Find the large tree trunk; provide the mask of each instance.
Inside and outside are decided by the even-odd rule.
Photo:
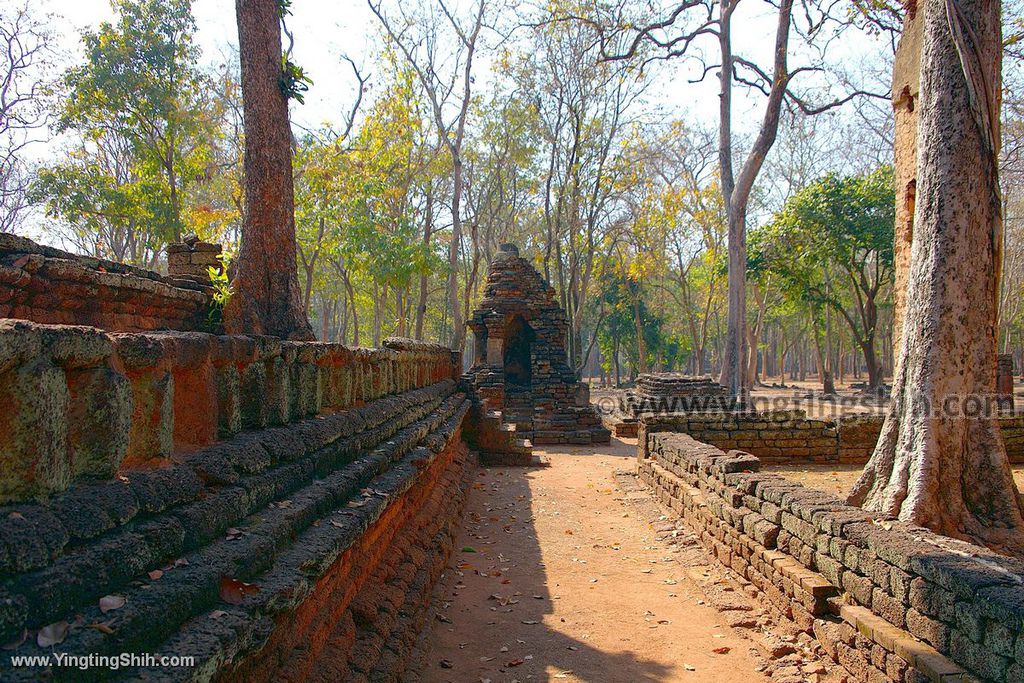
[[[239,36],[245,141],[244,164],[246,206],[241,235],[241,245],[232,286],[233,291],[224,312],[225,328],[230,333],[266,334],[283,338],[310,340],[314,337],[303,309],[297,275],[291,147],[291,133],[288,116],[288,102],[279,85],[281,73],[281,35],[277,3],[273,0],[235,0]]]
[[[462,160],[458,153],[454,153],[453,166],[452,226],[452,236],[449,248],[449,273],[447,283],[448,299],[452,316],[452,330],[451,347],[460,352],[464,349],[465,335],[465,328],[459,295],[458,274],[460,265],[461,233],[461,222],[460,209],[463,187],[463,171]]]
[[[965,396],[986,401],[995,395],[996,307],[1001,218],[998,184],[999,103],[1001,50],[1000,9],[998,0],[927,0],[920,9],[924,14],[918,119],[916,203],[901,347],[896,363],[892,401],[876,449],[850,496],[850,502],[866,509],[891,514],[949,536],[965,538],[1008,551],[1024,552],[1024,517],[994,413],[966,417],[952,406],[970,408]]]

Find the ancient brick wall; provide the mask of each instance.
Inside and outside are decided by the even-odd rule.
[[[637,473],[662,501],[681,516],[715,557],[759,590],[768,605],[812,636],[858,681],[916,683],[927,681],[984,680],[1010,683],[1024,682],[1024,602],[1024,564],[982,548],[936,535],[925,529],[850,507],[826,493],[810,490],[776,475],[759,473],[760,459],[740,451],[726,452],[677,432],[641,433]]]
[[[6,419],[0,422],[0,503],[63,492],[73,481],[109,477],[124,469],[168,465],[174,455],[196,450],[244,430],[292,423],[322,413],[336,411],[454,377],[453,353],[445,347],[391,339],[381,349],[352,349],[336,344],[289,342],[270,337],[220,336],[194,332],[108,333],[93,328],[43,325],[14,320],[0,320],[0,395],[7,406]]]
[[[830,418],[808,418],[802,409],[764,412],[647,414],[640,417],[639,433],[671,431],[689,434],[695,439],[725,450],[737,449],[747,451],[767,463],[782,463],[798,461],[813,463],[865,464],[874,450],[884,419],[880,414],[853,414]],[[1004,414],[997,418],[1011,463],[1024,463],[1024,414]]]
[[[194,655],[198,662],[190,669],[132,669],[119,674],[127,679],[224,680],[337,680],[351,675],[400,677],[423,619],[428,594],[445,564],[462,502],[468,455],[460,433],[470,403],[454,379],[458,370],[452,352],[444,347],[392,339],[382,349],[349,349],[337,345],[186,333],[108,334],[98,330],[5,321],[0,322],[0,382],[11,410],[2,426],[6,505],[0,511],[0,642],[11,643],[8,654],[44,654],[35,631],[60,633],[59,652],[109,654],[128,652]],[[103,671],[16,669],[6,656],[0,659],[0,680],[88,680]],[[124,604],[104,613],[99,602],[107,595]]]
[[[662,415],[644,415],[641,419],[641,433],[668,431],[686,433],[695,439],[725,450],[740,449],[755,455],[767,462],[786,462],[796,460],[820,463],[841,461],[840,444],[847,452],[847,460],[861,453],[862,432],[875,426],[876,419],[866,417],[846,418],[838,421],[829,419],[808,418],[804,410],[784,410],[786,411],[685,413]],[[877,440],[877,426],[873,435]]]
[[[0,234],[0,316],[53,324],[89,325],[111,330],[130,332],[165,329],[197,331],[216,331],[216,319],[212,316],[210,288],[197,283],[195,279],[163,276],[155,272],[102,259],[81,256],[37,244],[28,239],[8,234]]]

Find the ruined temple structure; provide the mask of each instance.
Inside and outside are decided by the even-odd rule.
[[[692,376],[675,372],[643,373],[638,376],[634,388],[626,392],[624,397],[613,410],[605,411],[602,415],[605,424],[617,437],[636,437],[640,417],[646,413],[660,414],[734,411],[737,407],[736,401],[729,394],[727,388],[707,376]]]
[[[487,415],[507,432],[512,431],[535,444],[571,443],[576,444],[607,443],[611,436],[590,404],[588,387],[579,381],[567,362],[566,349],[567,321],[554,296],[554,290],[518,251],[516,245],[504,244],[490,266],[484,298],[468,323],[475,336],[474,362],[468,376]]]

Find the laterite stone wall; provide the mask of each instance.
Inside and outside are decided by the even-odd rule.
[[[381,349],[351,349],[338,345],[184,332],[131,334],[3,319],[0,323],[0,392],[6,407],[0,426],[0,640],[8,649],[0,660],[0,681],[109,679],[159,681],[403,680],[433,587],[448,560],[471,460],[461,435],[470,402],[457,381],[458,358],[446,347],[392,338]],[[195,666],[179,668],[126,667],[114,674],[104,668],[15,667],[11,657],[55,652],[78,654],[146,653],[195,656]],[[57,643],[48,645],[39,633],[60,635]]]
[[[778,475],[759,473],[760,458],[738,451],[727,452],[682,433],[642,432],[638,456],[638,476],[695,531],[703,545],[720,561],[763,593],[766,603],[816,639],[858,682],[893,681],[904,683],[983,680],[1010,683],[1024,682],[1024,563],[971,544],[939,536],[925,529],[849,506],[829,494],[805,488]]]
[[[195,278],[163,276],[156,272],[103,259],[72,254],[55,248],[40,245],[28,239],[9,234],[0,234],[0,317],[20,319],[49,324],[90,325],[113,331],[134,332],[165,329],[184,331],[217,331],[219,319],[212,312],[211,288]]]

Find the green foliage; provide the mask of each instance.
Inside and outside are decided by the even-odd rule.
[[[104,22],[81,36],[87,59],[66,72],[62,81],[66,95],[57,117],[59,130],[70,135],[73,145],[66,158],[42,170],[33,193],[46,201],[49,213],[71,225],[77,242],[97,254],[151,265],[164,242],[179,237],[188,221],[188,193],[193,186],[207,181],[220,132],[217,108],[211,96],[212,82],[196,65],[199,52],[193,41],[195,27],[189,0],[115,0],[116,23]]]
[[[304,96],[313,82],[303,69],[290,60],[287,54],[282,54],[281,61],[281,73],[279,79],[279,88],[286,99],[293,99],[304,105]]]
[[[665,320],[650,310],[637,280],[609,275],[601,280],[600,300],[606,314],[598,332],[598,344],[603,356],[606,370],[611,370],[610,360],[616,351],[625,355],[628,363],[635,373],[640,366],[639,348],[636,321],[637,310],[640,318],[646,357],[646,366],[651,366],[657,358],[667,355],[674,360],[679,354],[679,341],[667,338],[664,331]]]
[[[775,282],[791,302],[799,303],[814,321],[815,333],[819,335],[823,311],[827,306],[846,322],[854,340],[864,354],[869,367],[878,367],[875,345],[880,318],[879,310],[892,286],[895,208],[894,178],[891,167],[884,166],[872,172],[856,176],[826,175],[795,194],[769,224],[751,232],[748,243],[748,268],[756,280]],[[881,379],[876,375],[870,378],[876,382]]]
[[[208,322],[211,330],[217,330],[222,320],[223,312],[230,299],[232,292],[228,276],[228,270],[231,260],[223,253],[219,258],[221,265],[220,269],[212,266],[208,268],[209,277],[214,290],[212,297],[212,304],[208,316]]]
[[[895,207],[894,179],[891,167],[884,166],[871,173],[846,177],[831,174],[819,179],[792,197],[770,223],[750,232],[748,244],[748,268],[753,276],[776,275],[789,296],[814,304],[826,304],[842,309],[844,288],[838,282],[845,276],[853,289],[869,289],[886,284],[892,272]]]

